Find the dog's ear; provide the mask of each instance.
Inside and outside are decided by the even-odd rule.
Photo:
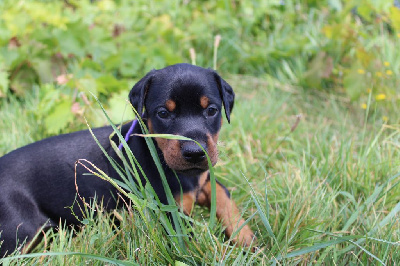
[[[133,86],[129,94],[129,99],[132,105],[136,110],[141,117],[143,114],[143,110],[146,96],[153,77],[156,71],[157,70],[153,70],[148,73],[140,80]]]
[[[229,124],[230,122],[230,115],[232,111],[234,105],[234,101],[235,95],[232,88],[225,80],[220,77],[218,73],[214,72],[214,75],[218,85],[219,91],[221,96],[225,111],[226,117]]]

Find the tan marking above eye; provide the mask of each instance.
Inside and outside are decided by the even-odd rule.
[[[204,109],[208,107],[209,103],[209,98],[205,96],[202,96],[200,99],[200,104]]]
[[[168,101],[167,99],[165,106],[166,104],[166,108],[169,109],[167,110],[171,112],[175,110],[176,106],[176,102],[170,99]]]

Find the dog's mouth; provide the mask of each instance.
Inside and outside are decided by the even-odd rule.
[[[204,172],[208,170],[208,166],[206,169],[202,167],[196,167],[192,168],[178,170],[174,170],[178,173],[189,176],[197,176]]]
[[[209,166],[207,160],[206,160],[196,163],[190,163],[186,161],[181,162],[180,164],[170,165],[168,166],[172,169],[178,173],[183,174],[189,176],[196,176],[208,170],[209,170]]]

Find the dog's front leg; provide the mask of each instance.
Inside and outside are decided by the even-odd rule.
[[[234,232],[240,228],[245,221],[241,218],[240,213],[235,203],[230,197],[229,191],[221,184],[218,181],[216,184],[216,214],[218,219],[222,222],[225,227],[225,232],[228,238],[230,238]],[[208,177],[201,186],[198,192],[196,201],[199,205],[204,206],[210,207],[211,203],[211,183]],[[232,240],[244,246],[249,246],[256,240],[254,234],[248,225],[244,225],[240,231]]]
[[[191,191],[190,192],[182,193],[182,195],[180,194],[174,197],[177,205],[183,212],[185,214],[189,216],[191,215],[194,206],[195,200],[195,192]]]

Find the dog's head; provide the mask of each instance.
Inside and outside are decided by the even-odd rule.
[[[229,123],[234,101],[234,93],[230,85],[219,76],[215,71],[187,64],[177,64],[158,70],[152,70],[133,87],[129,95],[130,101],[135,108],[147,121],[149,132],[155,134],[170,134],[179,135],[190,138],[198,142],[207,152],[213,165],[217,163],[218,154],[216,145],[220,128],[222,124],[222,104],[224,108],[226,117]],[[165,161],[171,169],[190,175],[196,175],[208,169],[207,159],[202,149],[194,141],[171,140],[160,138],[156,138],[157,145],[162,151]]]

